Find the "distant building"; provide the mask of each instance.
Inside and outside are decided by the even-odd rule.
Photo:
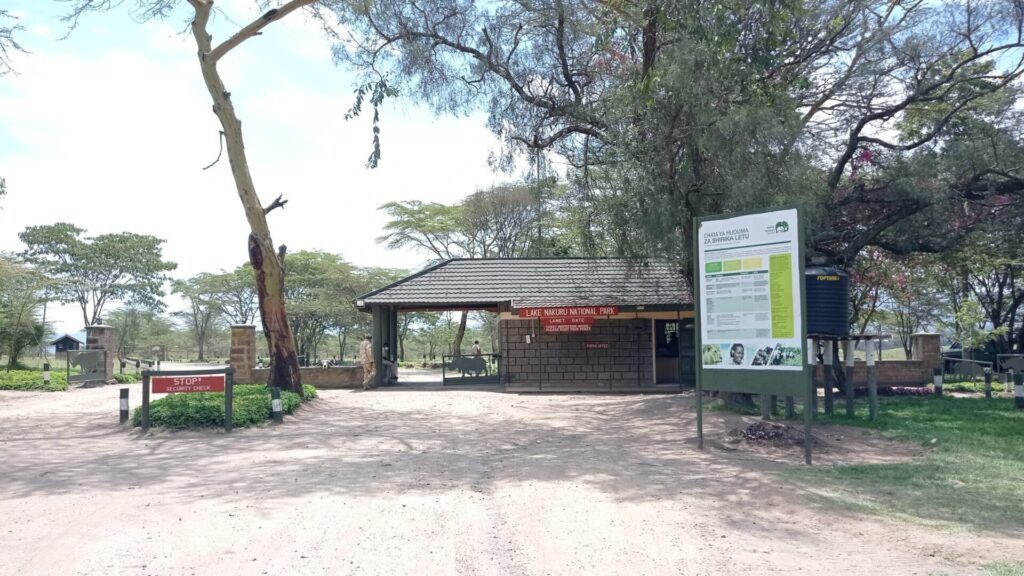
[[[81,349],[84,344],[83,342],[69,335],[66,334],[61,337],[51,342],[50,345],[55,347],[55,353],[61,353],[71,351],[77,351]]]

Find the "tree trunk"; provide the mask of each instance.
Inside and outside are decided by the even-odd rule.
[[[465,334],[468,316],[468,311],[463,310],[461,313],[459,325],[455,337],[453,341],[451,354],[454,356],[461,356],[461,348],[463,339]]]
[[[284,246],[279,254],[275,252],[264,209],[256,193],[246,158],[241,123],[234,110],[230,95],[226,89],[217,69],[217,59],[212,56],[211,38],[206,28],[213,3],[197,0],[189,0],[197,12],[191,27],[199,49],[198,56],[203,77],[213,102],[213,111],[219,119],[233,177],[251,231],[248,238],[249,259],[254,271],[261,319],[270,357],[270,372],[268,385],[302,393],[301,378],[294,340],[286,315],[284,293]]]
[[[339,362],[344,363],[344,356],[345,348],[347,337],[347,331],[339,331]]]

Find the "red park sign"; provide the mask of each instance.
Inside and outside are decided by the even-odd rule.
[[[519,309],[518,314],[520,318],[549,318],[582,317],[613,316],[619,314],[619,306],[576,306],[574,307],[557,307],[525,308]]]
[[[205,392],[223,392],[225,388],[225,375],[220,373],[215,375],[171,376],[151,376],[152,393],[182,393]]]

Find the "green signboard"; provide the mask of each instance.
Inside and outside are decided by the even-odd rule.
[[[808,362],[803,233],[799,208],[782,208],[766,212],[736,214],[695,219],[694,244],[697,254],[695,292],[698,349],[700,353],[697,369],[698,399],[698,443],[703,444],[701,392],[707,390],[775,396],[804,397],[806,407],[811,406],[811,372]],[[805,408],[805,422],[809,439],[810,410]],[[810,463],[810,442],[805,442],[806,460]]]

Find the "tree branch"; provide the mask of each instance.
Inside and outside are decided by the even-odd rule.
[[[231,50],[250,38],[261,34],[261,30],[271,23],[284,17],[298,9],[312,4],[317,0],[292,0],[279,8],[270,10],[246,26],[209,52],[207,58],[215,63]]]
[[[269,214],[273,210],[277,208],[284,208],[285,204],[287,204],[289,200],[282,200],[283,194],[280,194],[271,204],[264,208],[264,214]]]

